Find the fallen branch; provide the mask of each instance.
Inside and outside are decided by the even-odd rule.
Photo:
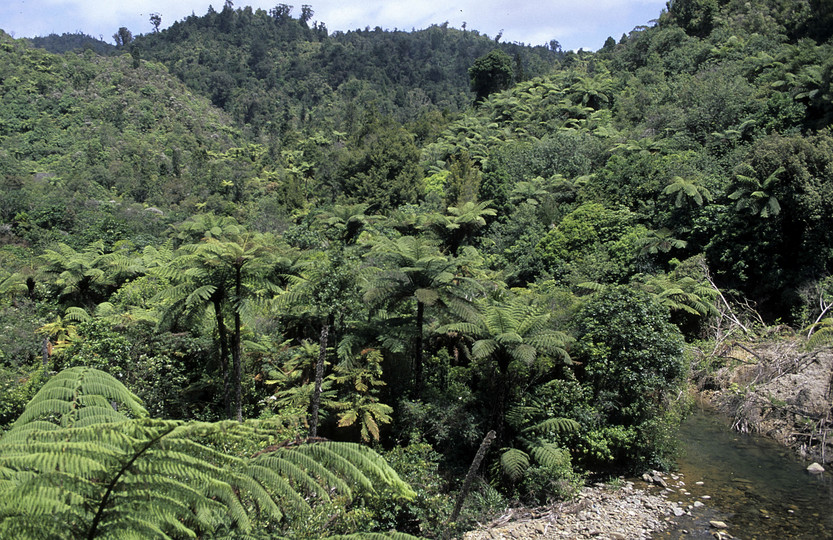
[[[496,431],[490,430],[483,440],[472,462],[469,470],[466,476],[461,490],[452,513],[447,522],[447,524],[455,522],[457,519],[470,489],[477,471],[481,464],[489,447],[496,437]]]
[[[701,262],[701,266],[705,277],[709,284],[721,301],[726,310],[725,312],[732,321],[733,322],[742,329],[745,334],[750,334],[749,330],[734,313],[729,303],[711,277],[705,262]],[[751,307],[747,304],[747,308],[754,312]]]

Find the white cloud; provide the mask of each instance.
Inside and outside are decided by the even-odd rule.
[[[235,7],[247,5],[267,10],[279,3],[294,5],[293,15],[298,16],[302,4],[310,4],[315,12],[314,20],[324,22],[329,30],[346,31],[364,27],[407,30],[424,28],[447,21],[451,26],[460,28],[465,21],[468,28],[493,37],[503,30],[503,40],[538,45],[556,39],[567,49],[573,48],[598,49],[609,34],[616,38],[640,25],[658,17],[665,4],[665,0],[527,0],[517,1],[495,0],[464,0],[452,2],[438,2],[434,0],[412,0],[405,2],[382,0],[303,0],[299,2],[272,0],[257,0],[249,2],[238,0]],[[0,6],[0,27],[20,37],[79,31],[95,36],[104,35],[106,40],[121,26],[126,26],[135,34],[150,32],[152,28],[149,18],[151,13],[161,13],[164,27],[193,13],[203,16],[211,2],[219,12],[226,0],[133,0],[129,2],[92,0],[4,0]]]

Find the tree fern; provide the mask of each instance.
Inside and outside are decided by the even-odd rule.
[[[407,499],[416,496],[378,454],[357,444],[316,441],[299,441],[263,447],[273,441],[278,424],[264,421],[204,423],[149,419],[139,400],[110,375],[90,368],[70,368],[49,380],[9,431],[0,440],[0,538],[178,538],[202,536],[224,528],[244,535],[252,531],[258,519],[277,524],[286,515],[304,516],[316,502],[329,502],[335,493],[349,497],[375,494],[382,488]],[[254,445],[263,448],[250,457],[226,449],[246,449]]]
[[[532,399],[528,404],[521,404],[511,407],[506,414],[507,423],[517,431],[516,442],[522,448],[504,448],[499,459],[500,470],[512,484],[520,481],[533,462],[552,470],[570,470],[570,454],[553,441],[552,435],[572,433],[578,431],[580,424],[571,419],[557,417],[534,421],[545,414],[542,404]]]
[[[521,479],[526,471],[530,467],[529,455],[521,450],[514,448],[504,448],[500,458],[500,464],[503,472],[512,482],[516,482]]]
[[[458,259],[442,255],[435,243],[413,236],[405,236],[392,240],[381,241],[373,246],[370,255],[387,264],[385,269],[379,268],[367,274],[368,280],[363,300],[379,307],[387,307],[412,300],[416,301],[414,353],[414,396],[420,397],[423,381],[423,333],[425,308],[434,306],[460,313],[469,302],[465,297],[467,292],[463,284],[469,285],[473,281],[461,275],[458,268]]]
[[[807,342],[807,347],[811,349],[821,346],[828,346],[833,344],[833,318],[827,317],[821,319],[805,328],[801,331],[808,333]]]

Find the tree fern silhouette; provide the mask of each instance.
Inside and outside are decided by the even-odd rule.
[[[749,209],[753,215],[759,215],[763,218],[779,215],[781,207],[776,194],[777,185],[780,180],[777,176],[786,171],[785,167],[779,167],[761,181],[757,172],[749,164],[744,163],[738,166],[739,170],[748,173],[748,175],[737,173],[732,185],[733,191],[727,196],[731,199],[737,201],[736,207],[738,211]]]
[[[235,238],[222,240],[206,236],[203,242],[183,245],[169,264],[153,269],[153,274],[173,284],[155,297],[165,305],[163,322],[167,323],[181,316],[198,320],[211,310],[215,319],[224,385],[224,401],[227,415],[242,421],[242,351],[241,332],[242,320],[252,314],[253,306],[265,299],[267,294],[275,291],[277,286],[271,279],[273,258],[276,242],[271,235],[246,233],[242,228],[234,228]],[[229,355],[233,371],[229,373]],[[232,325],[226,321],[230,315]]]

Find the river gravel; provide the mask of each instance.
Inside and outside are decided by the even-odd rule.
[[[666,477],[669,487],[665,489],[640,482],[639,487],[629,480],[620,485],[598,484],[584,488],[576,499],[537,509],[511,509],[491,522],[474,531],[470,531],[463,536],[464,540],[514,539],[582,539],[586,538],[620,540],[633,540],[650,539],[654,533],[665,529],[675,517],[687,514],[690,509],[677,502],[668,500],[667,495],[685,485],[678,476]]]

